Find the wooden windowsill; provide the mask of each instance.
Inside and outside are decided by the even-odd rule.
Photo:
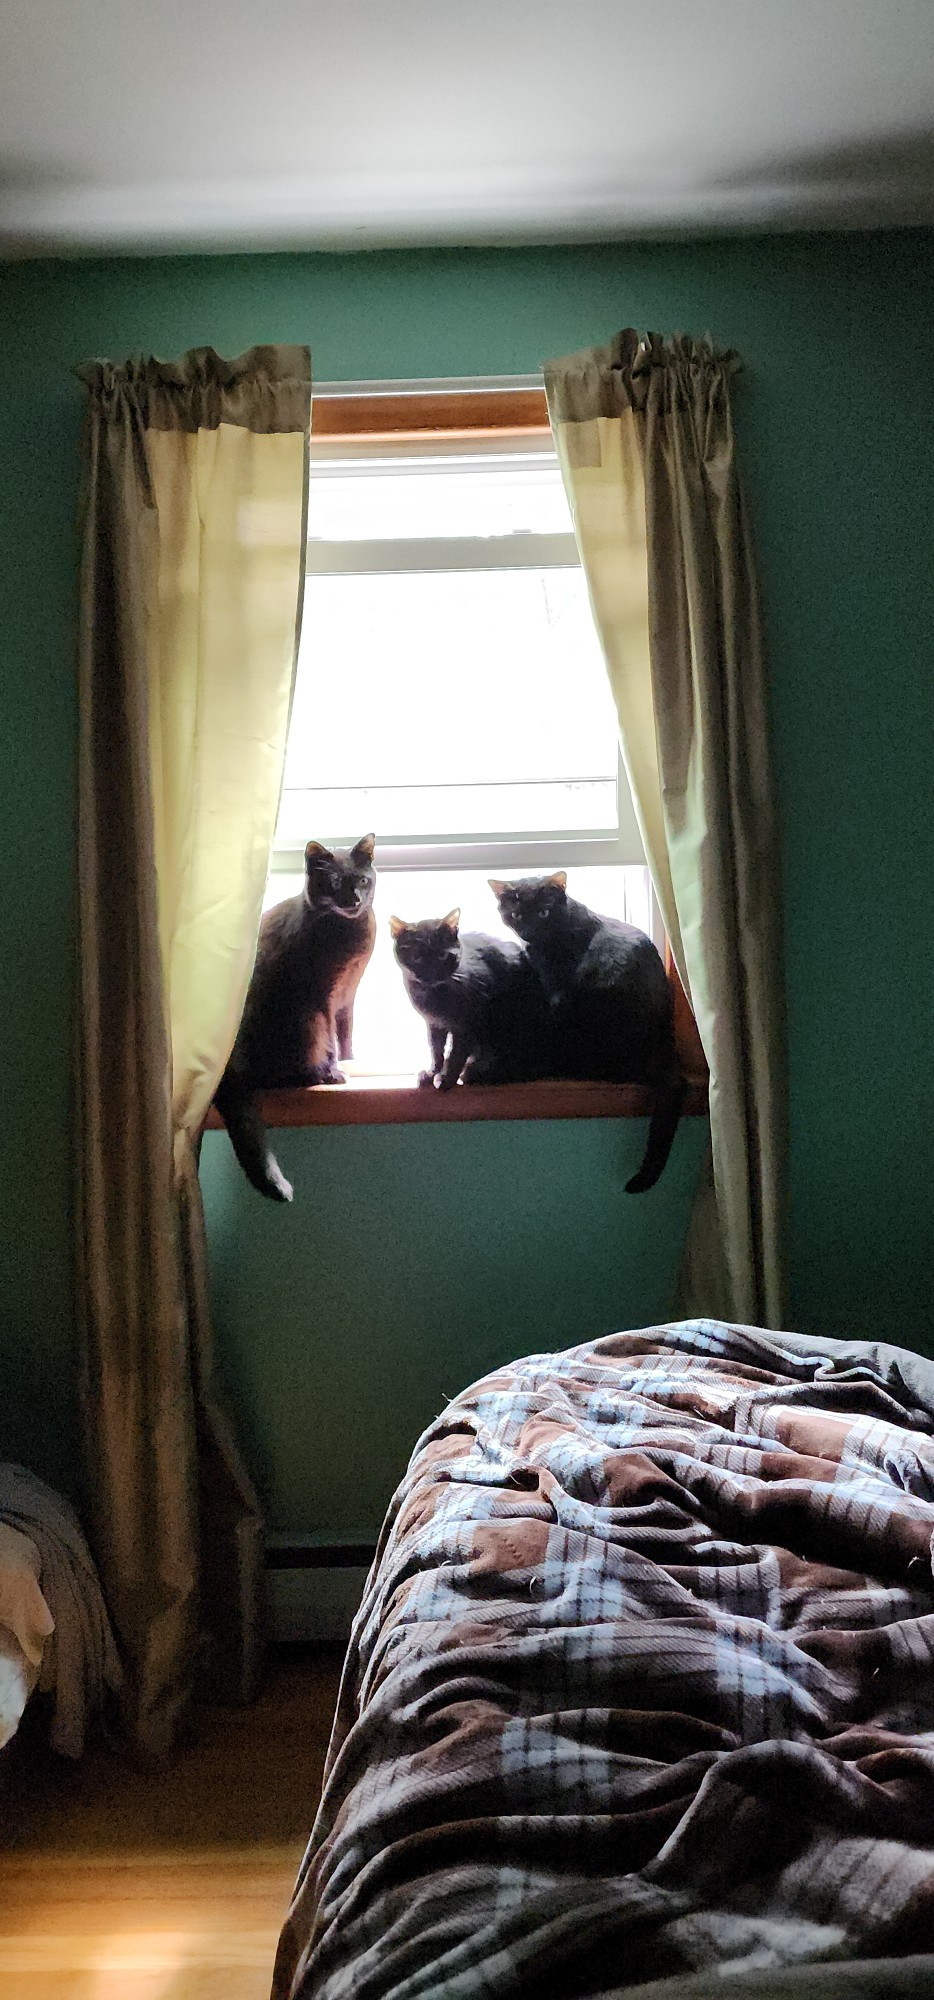
[[[340,1125],[411,1124],[508,1120],[538,1120],[645,1117],[651,1114],[653,1093],[644,1086],[553,1080],[518,1085],[460,1086],[448,1092],[419,1087],[412,1076],[358,1075],[344,1084],[266,1091],[259,1095],[261,1113],[268,1128]],[[707,1115],[707,1084],[690,1082],[684,1116]],[[207,1118],[208,1129],[222,1129],[224,1123],[213,1106]]]
[[[429,389],[415,393],[333,394],[313,402],[311,441],[313,449],[323,443],[423,443],[428,439],[456,441],[525,436],[550,437],[551,432],[544,386],[530,389],[500,388],[451,391]]]

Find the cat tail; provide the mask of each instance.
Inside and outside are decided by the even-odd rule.
[[[217,1087],[214,1100],[223,1117],[235,1155],[252,1186],[269,1199],[280,1202],[292,1202],[293,1188],[283,1175],[271,1150],[269,1139],[253,1094],[240,1076],[228,1069]]]
[[[626,1193],[641,1193],[654,1186],[666,1165],[680,1118],[688,1086],[679,1071],[672,1071],[662,1078],[657,1087],[645,1153],[639,1171],[626,1183]]]

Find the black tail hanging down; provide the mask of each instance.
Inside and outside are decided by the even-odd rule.
[[[626,1192],[635,1194],[646,1191],[656,1184],[666,1164],[680,1118],[688,1086],[680,1072],[671,1072],[658,1083],[645,1153],[639,1171],[626,1183]]]
[[[214,1100],[223,1117],[235,1155],[252,1186],[262,1195],[277,1202],[292,1202],[294,1188],[283,1175],[271,1150],[268,1134],[258,1110],[254,1095],[236,1074],[228,1069],[217,1088]]]

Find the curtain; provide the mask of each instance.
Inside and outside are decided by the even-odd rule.
[[[663,340],[626,330],[610,344],[556,360],[544,369],[551,421],[595,618],[617,707],[622,749],[653,880],[679,974],[693,1007],[710,1072],[710,1158],[693,1217],[682,1272],[684,1309],[774,1327],[782,1325],[786,1099],[777,822],[769,747],[766,685],[753,558],[738,472],[729,392],[737,358],[690,339]]]
[[[310,412],[310,357],[303,347],[258,347],[231,361],[203,348],[175,362],[90,363],[78,371],[87,391],[79,629],[79,838],[78,1200],[79,1387],[89,1525],[125,1669],[124,1728],[139,1752],[158,1758],[171,1749],[199,1671],[211,1670],[223,1693],[246,1699],[256,1683],[261,1631],[263,1532],[260,1510],[215,1386],[197,1151],[205,1114],[233,1043],[252,967],[282,777],[303,584]]]

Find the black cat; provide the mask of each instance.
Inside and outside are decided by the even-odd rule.
[[[274,906],[262,918],[255,964],[235,1045],[215,1096],[238,1159],[252,1185],[272,1200],[291,1201],[292,1189],[275,1160],[252,1093],[259,1089],[345,1082],[337,1060],[352,1058],[353,1005],[357,987],[374,948],[376,922],[371,908],[376,878],[373,863],[375,836],[370,833],[348,851],[330,851],[312,840],[305,849],[305,882],[301,893]]]
[[[645,1154],[639,1171],[627,1182],[627,1192],[642,1192],[655,1184],[666,1164],[686,1094],[675,1045],[673,996],[664,965],[651,939],[636,927],[597,914],[567,896],[564,872],[544,878],[528,878],[512,883],[490,881],[504,922],[522,938],[553,1013],[555,1075],[649,1085],[655,1089],[655,1102]]]
[[[465,1083],[501,1083],[527,1081],[549,1074],[549,1020],[542,990],[522,947],[475,933],[459,934],[459,909],[442,919],[407,923],[394,916],[390,921],[396,956],[410,1000],[427,1021],[432,1065],[419,1075],[419,1085],[451,1089],[462,1076]]]

